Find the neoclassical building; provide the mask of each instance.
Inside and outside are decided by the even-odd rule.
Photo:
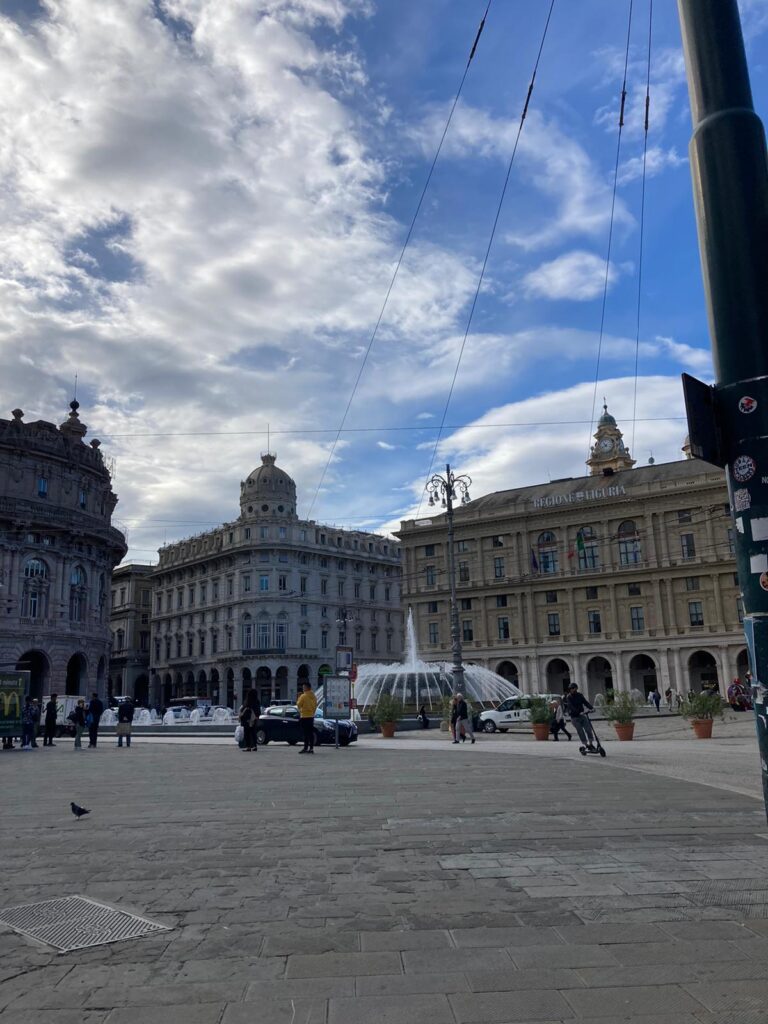
[[[131,695],[141,706],[149,702],[149,678],[152,594],[152,574],[155,566],[141,563],[127,562],[115,569],[112,576],[110,625],[112,636],[112,646],[108,672],[108,691],[110,695],[118,696]]]
[[[732,677],[747,670],[729,501],[724,475],[720,468],[689,458],[674,463],[636,467],[613,416],[604,407],[588,462],[590,475],[489,494],[457,509],[454,518],[460,629],[465,661],[484,665],[514,681],[526,692],[559,692],[572,680],[592,697],[612,689],[699,689],[703,682],[717,680],[723,693]],[[424,522],[403,521],[399,534],[403,549],[403,602],[413,608],[420,650],[427,660],[450,659],[450,616],[446,553],[445,515]]]
[[[105,695],[110,646],[109,603],[111,571],[127,552],[123,534],[110,524],[117,500],[97,439],[85,444],[86,426],[79,420],[78,403],[73,400],[68,418],[58,427],[46,421],[24,422],[21,409],[13,410],[13,419],[0,422],[0,664],[30,672],[31,695],[40,697],[54,691],[64,694],[85,694],[95,689]]]
[[[241,484],[239,518],[216,529],[161,548],[153,578],[151,658],[151,701],[166,704],[174,696],[197,694],[231,706],[241,700],[243,691],[255,685],[263,700],[293,698],[303,678],[316,683],[335,668],[337,647],[351,647],[357,663],[399,660],[403,647],[403,623],[400,605],[400,545],[393,539],[367,532],[346,530],[298,519],[295,482],[276,463],[275,455],[265,454],[260,465]]]

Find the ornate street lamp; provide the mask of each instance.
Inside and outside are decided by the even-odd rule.
[[[464,674],[456,592],[455,559],[453,523],[453,504],[460,495],[460,505],[467,505],[470,501],[469,489],[472,479],[467,475],[455,475],[447,464],[445,476],[434,474],[425,486],[429,496],[429,507],[439,505],[446,509],[448,533],[448,551],[447,555],[450,595],[451,627],[451,640],[453,664],[452,671],[454,691],[464,692]]]

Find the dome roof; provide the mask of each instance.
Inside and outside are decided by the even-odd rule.
[[[276,466],[276,456],[270,453],[262,455],[262,464],[251,473],[241,484],[241,506],[243,511],[294,514],[296,501],[296,486],[294,480],[284,471]]]
[[[607,410],[607,404],[604,404],[603,409],[604,410],[598,422],[598,427],[607,426],[616,427],[617,425],[615,419]]]

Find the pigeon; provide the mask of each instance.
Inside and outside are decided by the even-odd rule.
[[[81,807],[75,803],[71,801],[71,808],[72,812],[76,817],[78,819],[87,814],[91,813],[90,810]]]

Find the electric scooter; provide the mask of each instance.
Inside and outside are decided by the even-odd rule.
[[[589,727],[589,731],[592,735],[594,743],[586,746],[580,744],[579,751],[582,756],[595,755],[605,758],[607,755],[605,750],[602,746],[597,735],[592,722],[588,715],[584,715],[587,719]]]

